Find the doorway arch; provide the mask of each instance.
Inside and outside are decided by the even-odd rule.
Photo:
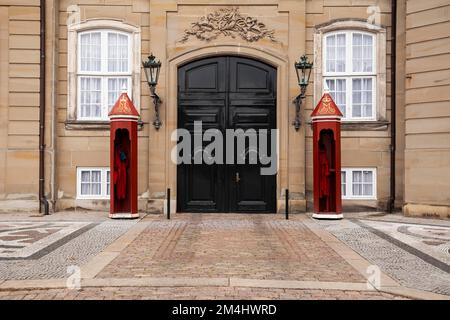
[[[166,126],[165,125],[166,139],[166,152],[165,182],[166,186],[172,190],[171,208],[176,208],[177,202],[177,166],[175,162],[171,161],[171,153],[177,142],[171,139],[172,133],[178,128],[178,105],[177,107],[178,97],[177,87],[178,81],[178,68],[182,65],[208,57],[221,56],[231,56],[244,57],[256,60],[276,68],[277,74],[276,121],[276,126],[278,130],[278,141],[277,145],[278,151],[276,186],[276,211],[279,212],[284,204],[284,190],[289,186],[288,175],[288,153],[289,137],[288,133],[289,127],[289,111],[290,107],[289,90],[289,74],[288,70],[289,60],[285,54],[271,49],[231,44],[217,45],[212,45],[199,48],[189,48],[167,59],[167,69],[164,81],[167,97],[163,106],[165,114]]]

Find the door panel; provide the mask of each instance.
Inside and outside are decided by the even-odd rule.
[[[276,184],[276,175],[269,176],[261,175],[261,169],[263,166],[260,162],[258,148],[252,150],[246,142],[245,154],[241,154],[237,150],[238,144],[235,142],[235,165],[229,165],[229,170],[234,181],[230,185],[229,193],[230,197],[230,210],[234,212],[275,212]],[[262,129],[267,130],[265,135],[257,135],[259,139],[265,139],[268,149],[268,155],[272,152],[270,144],[271,132],[269,130],[275,127],[275,109],[270,107],[258,105],[253,106],[241,105],[229,107],[229,127],[235,129],[241,129],[245,131],[252,129],[258,131]],[[245,159],[245,164],[239,164],[238,158]],[[258,147],[262,141],[258,140]],[[235,178],[238,174],[238,179]]]
[[[254,98],[262,94],[273,98],[276,93],[275,79],[276,73],[274,68],[257,61],[235,57],[229,57],[229,67],[230,73],[229,84],[230,82],[229,91],[231,93],[239,93],[244,94],[248,93],[250,98]]]
[[[220,129],[225,140],[225,129],[264,129],[268,130],[267,136],[270,154],[270,129],[276,128],[276,70],[266,64],[246,58],[230,57],[214,57],[190,63],[179,68],[178,77],[178,127],[186,129],[193,133],[195,121],[202,121],[203,131],[212,128]],[[177,195],[178,200],[177,207],[178,212],[276,212],[276,175],[268,176],[261,176],[261,164],[258,159],[257,148],[253,150],[248,148],[247,140],[244,154],[237,155],[237,144],[234,149],[235,160],[234,164],[180,164],[177,169],[178,186]],[[244,157],[247,161],[243,164],[237,164],[237,157]],[[254,163],[248,163],[251,155],[255,156],[258,161]],[[202,152],[202,150],[193,150],[194,139],[192,138],[191,152]],[[204,141],[203,148],[210,143]],[[227,150],[223,150],[225,160]]]
[[[179,93],[185,93],[189,94],[196,93],[202,94],[209,93],[225,92],[226,81],[226,59],[210,58],[191,63],[179,68],[178,75],[178,86]]]
[[[205,105],[192,106],[191,104],[180,104],[179,123],[183,124],[182,128],[188,130],[191,134],[191,164],[180,164],[177,169],[178,187],[178,210],[186,212],[221,212],[223,209],[223,194],[218,183],[223,180],[223,171],[220,165],[195,164],[195,156],[197,152],[203,153],[203,150],[195,150],[194,147],[195,138],[194,133],[194,121],[202,121],[202,126],[203,132],[208,129],[220,127],[224,120],[224,107],[213,103],[209,103]],[[203,148],[207,145],[204,141]]]

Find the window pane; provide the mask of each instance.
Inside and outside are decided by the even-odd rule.
[[[363,90],[367,91],[371,91],[372,89],[372,79],[368,78],[364,78],[362,84],[363,82]]]
[[[352,184],[353,195],[355,196],[359,196],[362,195],[362,172],[360,171],[353,171],[352,174],[353,183]]]
[[[346,112],[346,79],[337,79],[336,82],[336,91],[335,102],[344,116],[345,118]]]
[[[106,185],[106,194],[109,195],[110,195],[110,172],[109,169],[106,173],[106,180],[107,178]]]
[[[119,58],[121,62],[121,71],[128,71],[129,67],[129,53],[128,40],[128,36],[123,35],[119,35]]]
[[[353,33],[352,38],[352,49],[353,57],[352,61],[353,65],[352,68],[353,72],[373,72],[373,36],[359,33]]]
[[[352,81],[353,90],[352,95],[352,117],[372,117],[372,108],[373,104],[372,97],[372,78],[353,78]]]
[[[89,183],[90,181],[90,172],[88,171],[82,171],[81,174],[81,182],[83,183],[87,183],[85,182]]]
[[[362,98],[361,85],[362,87],[361,80],[362,79],[353,79],[352,82],[352,86],[353,90],[352,95],[352,117],[361,117],[362,113],[361,110]]]
[[[101,195],[101,183],[93,183],[92,186],[92,190],[91,195]]]
[[[80,114],[82,118],[101,118],[101,78],[85,77],[80,77]]]
[[[345,72],[345,68],[346,50],[346,45],[345,34],[338,34],[337,37],[337,46],[336,50],[337,52],[336,71],[339,72]]]
[[[335,83],[336,85],[336,80],[334,79],[327,79],[326,82],[326,84],[330,92],[331,94],[331,92],[335,92],[336,90],[336,88]]]
[[[335,41],[335,37],[333,34],[332,36],[328,36],[326,39],[326,71],[329,72],[335,72],[335,58],[336,60],[335,53],[335,46],[336,48]]]
[[[122,90],[127,90],[128,92],[128,78],[109,78],[108,81],[108,110],[111,110],[114,105],[122,92]]]
[[[331,35],[326,37],[326,72],[345,72],[346,47],[345,34],[339,34],[335,35]]]
[[[358,72],[362,71],[363,48],[362,43],[362,34],[360,34],[354,33],[352,38],[353,42],[352,50],[353,54],[353,62],[352,60],[353,66],[353,72]]]
[[[362,195],[362,186],[361,184],[357,184],[353,183],[353,194],[354,196],[358,196]]]
[[[362,34],[357,33],[353,33],[353,45],[356,46],[361,46],[362,44]]]
[[[372,196],[373,194],[373,172],[371,171],[363,171],[363,184],[364,182],[363,190],[363,194],[367,196]]]
[[[346,196],[346,173],[345,171],[341,171],[341,192],[342,196]]]
[[[84,195],[88,195],[92,194],[90,192],[90,183],[82,183],[81,186],[81,194]]]
[[[345,118],[346,112],[346,79],[326,79],[326,84],[333,99],[336,104],[337,105],[344,116]]]
[[[91,181],[94,183],[101,182],[101,171],[92,171],[92,177]]]
[[[80,70],[86,72],[101,72],[101,32],[95,32],[93,33],[88,33],[80,35]]]
[[[118,56],[117,49],[117,34],[115,33],[108,33],[108,71],[116,71],[118,70],[117,61],[117,54]]]
[[[91,177],[90,171],[82,171],[81,174],[81,194],[84,195],[89,195],[90,193],[90,175]]]
[[[364,62],[363,60],[364,67],[363,71],[366,72],[373,72],[373,46],[372,42],[373,40],[373,36],[368,35],[364,35],[363,40],[363,46],[364,44],[363,50],[363,54]]]
[[[353,183],[361,183],[362,181],[362,172],[360,171],[353,171],[352,173],[353,179]]]
[[[101,193],[101,171],[92,171],[91,174],[91,183],[92,181],[91,194],[94,195],[100,195]]]
[[[372,115],[372,79],[368,78],[364,79],[363,80],[362,101],[363,113],[363,117],[371,117]]]
[[[364,171],[363,174],[363,182],[366,183],[372,183],[373,181],[373,175],[372,171]]]
[[[127,72],[129,63],[128,58],[129,60],[128,53],[128,36],[122,34],[109,32],[108,35],[108,72]]]
[[[373,190],[372,192],[373,187],[372,184],[364,184],[363,187],[363,195],[366,196],[372,196],[373,194]]]

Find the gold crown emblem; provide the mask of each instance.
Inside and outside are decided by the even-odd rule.
[[[331,103],[332,100],[329,96],[325,96],[322,100],[322,106],[319,110],[318,114],[332,114],[334,113],[334,109],[332,108]]]
[[[126,100],[125,96],[122,96],[119,103],[119,108],[118,108],[120,112],[128,113],[132,112],[127,104],[127,98]]]

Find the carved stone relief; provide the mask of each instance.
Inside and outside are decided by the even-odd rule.
[[[198,21],[191,24],[190,28],[185,30],[183,37],[178,41],[184,43],[191,37],[206,41],[210,41],[215,39],[222,35],[234,38],[239,37],[248,42],[255,42],[263,38],[267,38],[274,42],[278,42],[274,36],[274,30],[269,30],[264,23],[260,22],[255,18],[243,15],[239,12],[239,8],[223,8],[200,18]]]

